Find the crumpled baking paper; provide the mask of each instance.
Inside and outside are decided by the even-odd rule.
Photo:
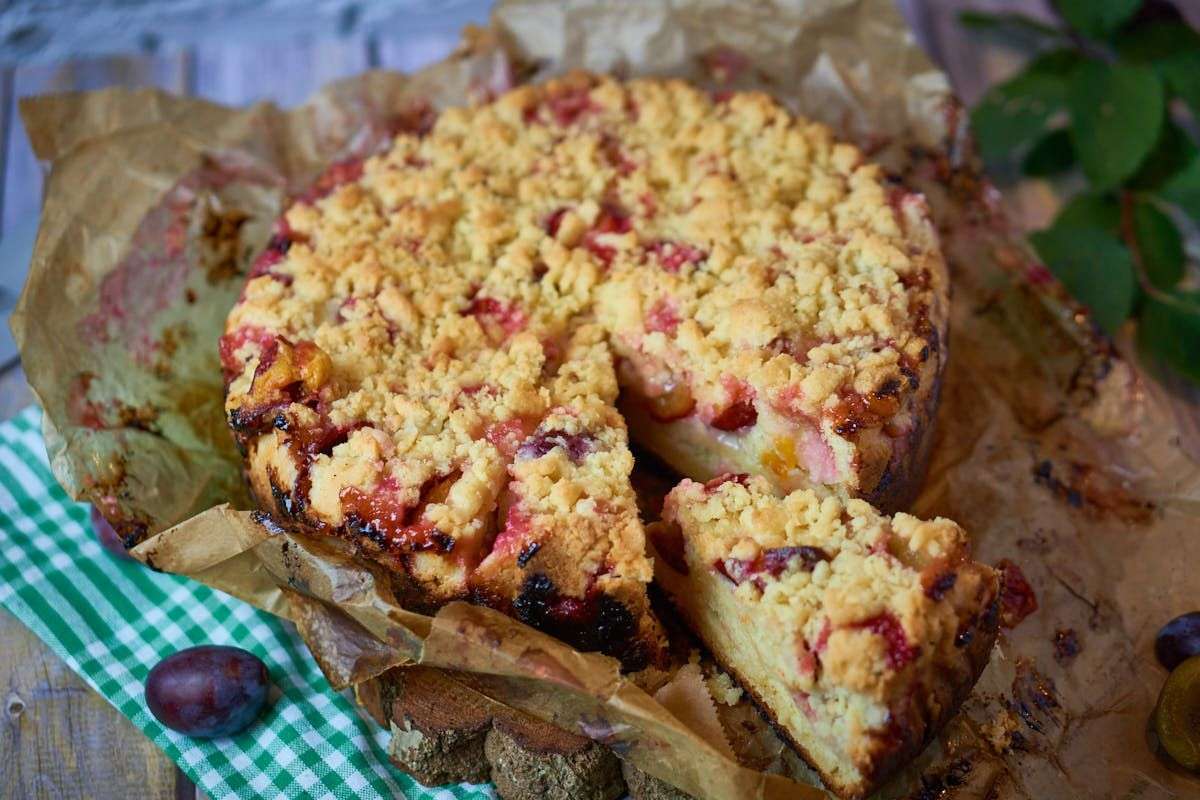
[[[655,776],[701,798],[824,798],[820,790],[736,763],[713,736],[708,712],[677,717],[667,707],[692,689],[659,692],[667,706],[618,673],[613,660],[581,653],[490,610],[455,602],[433,617],[407,612],[394,601],[386,573],[334,542],[297,538],[253,512],[224,417],[216,340],[249,266],[286,201],[332,161],[373,152],[395,131],[442,107],[488,99],[512,85],[578,67],[624,75],[676,75],[715,88],[764,88],[797,111],[826,122],[929,198],[953,276],[951,346],[929,478],[913,512],[955,518],[973,534],[977,558],[1017,564],[1035,593],[1040,609],[1005,633],[973,696],[934,744],[880,793],[884,796],[1177,798],[1200,792],[1196,779],[1170,769],[1152,752],[1146,727],[1163,675],[1152,657],[1153,635],[1165,620],[1194,608],[1200,555],[1200,468],[1185,454],[1171,400],[1121,357],[1064,294],[1007,221],[999,194],[980,176],[961,109],[888,0],[687,0],[658,4],[513,0],[500,3],[489,28],[466,31],[462,48],[445,61],[411,76],[376,71],[334,84],[290,112],[265,104],[239,110],[153,91],[110,90],[23,100],[22,112],[36,155],[51,165],[30,278],[12,322],[27,374],[45,414],[45,433],[55,474],[72,496],[97,504],[153,567],[186,574],[294,621],[333,684],[352,686],[397,665],[418,663],[487,674],[496,699],[595,739]],[[803,778],[786,757],[754,765]]]

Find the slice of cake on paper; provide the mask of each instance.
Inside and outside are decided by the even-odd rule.
[[[844,797],[864,797],[897,767],[917,753],[964,700],[984,666],[996,634],[997,577],[990,568],[970,560],[964,530],[947,519],[923,521],[909,515],[883,516],[861,500],[843,500],[800,489],[780,499],[763,478],[727,475],[703,484],[685,480],[667,496],[663,521],[650,530],[658,565],[655,577],[719,663],[747,689],[785,737],[816,767],[828,787]]]

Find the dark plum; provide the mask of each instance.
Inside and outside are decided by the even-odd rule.
[[[1162,688],[1154,714],[1154,726],[1161,748],[1179,765],[1191,771],[1200,771],[1200,657],[1194,656],[1175,666]]]
[[[596,442],[595,438],[587,434],[571,434],[561,430],[553,430],[548,432],[536,433],[527,439],[517,450],[517,457],[521,459],[533,459],[540,458],[556,448],[562,448],[566,453],[572,462],[578,464],[595,449]]]
[[[97,539],[102,548],[112,556],[121,560],[130,561],[136,561],[128,553],[119,535],[114,528],[95,506],[90,506],[90,520]]]
[[[1155,654],[1161,664],[1170,671],[1188,658],[1200,654],[1200,612],[1189,612],[1173,619],[1161,628],[1156,637],[1155,646]]]
[[[267,698],[269,683],[268,669],[260,659],[243,649],[227,646],[203,645],[182,650],[167,657],[152,668],[146,680],[145,697],[151,712],[162,724],[181,733],[198,738],[209,738],[232,735],[246,728],[259,716]]]

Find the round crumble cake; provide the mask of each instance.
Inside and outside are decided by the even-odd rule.
[[[401,600],[423,610],[460,598],[495,606],[578,647],[617,655],[629,669],[658,660],[665,642],[645,596],[653,572],[630,483],[629,434],[684,475],[704,481],[726,472],[759,474],[780,495],[802,487],[822,496],[858,497],[889,509],[905,504],[920,478],[943,360],[948,280],[926,205],[824,127],[793,116],[763,93],[712,96],[679,80],[618,80],[574,73],[542,85],[520,87],[483,106],[445,109],[426,132],[400,134],[380,156],[337,165],[284,213],[229,319],[219,347],[227,385],[226,409],[258,500],[287,526],[343,539],[393,570]]]

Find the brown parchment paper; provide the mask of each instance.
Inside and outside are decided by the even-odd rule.
[[[287,113],[268,105],[235,110],[157,92],[116,90],[24,100],[21,110],[36,154],[51,165],[30,278],[12,322],[27,374],[45,414],[45,433],[55,475],[73,496],[96,503],[154,567],[188,575],[294,621],[333,685],[348,686],[402,664],[420,663],[488,674],[494,698],[602,742],[644,770],[702,798],[824,797],[788,778],[738,766],[699,715],[678,716],[661,703],[618,674],[613,660],[579,653],[488,609],[452,603],[433,618],[405,611],[392,598],[385,575],[333,543],[297,538],[252,512],[224,420],[216,341],[229,308],[283,201],[333,161],[374,151],[392,133],[440,107],[486,99],[514,83],[580,67],[625,75],[672,74],[716,88],[762,88],[856,142],[929,198],[954,275],[951,345],[930,475],[914,512],[950,516],[968,527],[982,561],[1017,563],[1035,592],[1040,609],[1005,633],[971,700],[938,740],[880,793],[884,796],[1023,798],[1174,798],[1200,795],[1197,779],[1169,769],[1151,750],[1146,725],[1164,675],[1152,657],[1152,637],[1162,623],[1198,603],[1194,565],[1200,562],[1200,468],[1186,456],[1169,399],[1097,335],[1007,223],[999,194],[979,176],[960,109],[888,0],[680,0],[670,3],[512,1],[500,3],[489,29],[469,31],[458,54],[412,77],[378,71],[334,84]]]

